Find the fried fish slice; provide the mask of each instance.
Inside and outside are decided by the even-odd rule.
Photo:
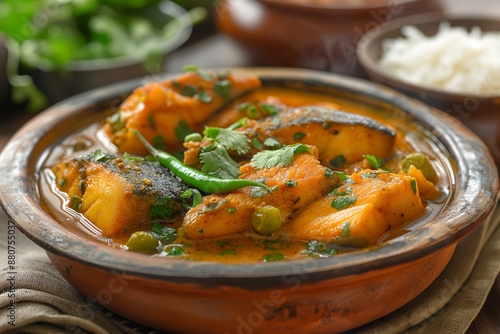
[[[69,198],[68,206],[81,213],[91,222],[101,230],[103,236],[111,237],[131,227],[156,219],[172,219],[178,216],[183,212],[181,195],[187,188],[171,171],[156,164],[139,158],[125,159],[120,156],[105,154],[88,154],[53,166],[52,170],[56,176],[57,184],[60,190],[68,194]]]
[[[324,167],[320,165],[317,156],[317,150],[312,146],[313,153],[304,152],[296,155],[295,159],[291,165],[284,167],[276,166],[257,170],[248,163],[240,168],[242,174],[241,178],[252,180],[263,180],[267,186],[273,189],[273,194],[267,193],[258,187],[246,187],[225,195],[211,195],[204,197],[203,202],[187,212],[182,225],[182,230],[188,239],[200,239],[213,238],[245,232],[251,228],[252,212],[260,206],[271,205],[280,209],[282,222],[286,222],[292,213],[306,206],[330,190],[340,181],[336,174],[328,176]]]
[[[315,106],[310,106],[286,110],[274,116],[258,121],[249,120],[246,126],[236,130],[243,132],[252,140],[253,148],[244,155],[238,155],[233,152],[229,153],[237,160],[246,160],[262,149],[269,149],[266,145],[266,139],[273,138],[283,145],[289,145],[299,142],[318,147],[319,157],[322,165],[332,168],[337,169],[344,164],[351,164],[362,160],[364,155],[373,155],[379,158],[387,158],[391,153],[396,140],[396,132],[390,128],[368,117],[333,109]],[[185,156],[185,163],[194,167],[199,166],[198,153],[200,146],[210,146],[209,141],[195,143],[189,142],[184,145],[187,149]]]
[[[290,227],[292,235],[299,239],[305,240],[332,241],[348,245],[362,247],[374,245],[382,234],[392,228],[398,227],[422,215],[425,211],[425,207],[420,199],[418,185],[414,177],[390,173],[383,171],[364,170],[353,174],[348,181],[330,195],[322,197],[293,217]]]
[[[230,73],[220,74],[195,71],[189,71],[177,78],[157,83],[151,83],[137,89],[121,105],[119,111],[107,119],[103,128],[113,144],[115,144],[120,152],[127,152],[131,154],[146,155],[147,151],[133,133],[134,128],[138,130],[153,144],[166,148],[171,152],[180,150],[185,135],[198,127],[214,113],[232,99],[254,89],[260,87],[261,81],[256,76],[240,76]]]

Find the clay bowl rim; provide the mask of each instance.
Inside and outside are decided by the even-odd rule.
[[[433,87],[429,87],[410,82],[402,79],[381,68],[377,62],[380,56],[382,42],[388,38],[401,37],[401,27],[408,25],[413,25],[420,29],[429,29],[436,32],[439,24],[444,21],[449,22],[452,26],[464,26],[469,30],[474,26],[481,28],[482,32],[491,31],[496,31],[500,32],[500,17],[492,15],[491,16],[477,15],[472,16],[460,15],[426,14],[419,14],[404,17],[390,21],[386,26],[382,25],[367,32],[360,40],[357,45],[356,50],[357,56],[361,66],[372,80],[417,95],[427,94],[444,101],[463,101],[468,98],[473,96],[479,100],[493,100],[500,99],[500,94],[476,94],[473,92],[454,92],[443,89]],[[496,30],[484,29],[484,24],[490,25],[499,27]]]
[[[309,85],[317,85],[344,92],[353,92],[365,98],[386,103],[403,110],[419,120],[420,124],[429,130],[429,134],[439,139],[439,144],[450,153],[457,167],[453,176],[452,197],[447,205],[436,218],[409,233],[391,240],[381,247],[342,254],[326,259],[300,260],[266,263],[232,265],[210,262],[195,262],[157,258],[116,249],[69,231],[45,212],[40,203],[35,172],[40,168],[47,150],[69,134],[64,122],[74,122],[75,116],[90,108],[99,109],[111,101],[117,101],[145,82],[137,79],[111,85],[72,97],[44,111],[21,128],[9,141],[0,156],[0,201],[9,219],[14,222],[23,233],[48,252],[83,264],[110,272],[119,272],[134,276],[164,280],[181,280],[201,283],[204,278],[215,278],[218,285],[222,280],[240,284],[250,278],[262,278],[259,282],[265,285],[272,284],[266,278],[282,278],[285,273],[307,273],[311,279],[317,280],[358,274],[374,270],[410,263],[454,244],[481,223],[493,209],[498,193],[499,183],[495,165],[485,145],[467,128],[447,115],[383,86],[365,81],[317,71],[292,69],[249,68],[232,70],[236,72],[256,74],[265,81],[294,82]],[[78,128],[91,124],[95,120],[81,118]],[[53,139],[54,129],[67,133],[60,133]]]
[[[330,4],[326,5],[319,4],[303,3],[289,1],[275,0],[256,0],[258,1],[273,6],[298,11],[308,11],[316,13],[329,14],[365,14],[373,10],[378,10],[391,7],[392,5],[396,6],[416,4],[422,0],[404,0],[399,3],[393,4],[387,3],[383,3],[372,5],[346,5],[344,1],[334,5]]]

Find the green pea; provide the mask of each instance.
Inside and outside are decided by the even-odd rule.
[[[255,232],[260,233],[258,234],[266,235],[276,231],[281,227],[281,216],[280,209],[270,205],[255,209],[252,214],[252,226]]]
[[[184,142],[199,142],[203,139],[202,138],[201,134],[197,133],[191,133],[184,138]]]
[[[145,231],[139,231],[133,233],[129,238],[125,245],[127,246],[130,251],[145,253],[153,253],[159,245],[159,241],[150,233]]]
[[[411,165],[415,166],[416,168],[420,170],[425,178],[429,181],[433,182],[436,176],[435,171],[426,155],[419,153],[415,153],[408,156],[403,160],[401,164],[402,168],[405,172],[408,172]]]

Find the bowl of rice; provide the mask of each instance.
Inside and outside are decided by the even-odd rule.
[[[487,145],[492,153],[498,166],[500,163],[500,18],[458,17],[445,17],[441,15],[416,15],[393,21],[387,25],[368,32],[358,43],[357,53],[361,66],[371,80],[391,87],[420,100],[453,116],[478,134]]]

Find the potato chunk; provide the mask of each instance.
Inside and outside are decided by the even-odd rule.
[[[134,128],[139,130],[150,142],[159,146],[166,146],[170,152],[182,149],[183,135],[199,126],[215,112],[233,98],[260,86],[260,80],[254,76],[218,75],[210,72],[210,77],[203,76],[194,71],[190,71],[177,78],[158,83],[151,83],[137,89],[122,104],[119,111],[108,119],[104,126],[104,130],[120,152],[127,152],[132,154],[147,155],[147,151],[133,133]]]
[[[283,222],[287,220],[292,213],[306,206],[333,188],[340,181],[336,175],[331,178],[325,175],[325,168],[319,164],[317,157],[317,150],[313,147],[313,154],[305,152],[296,155],[295,159],[291,165],[284,167],[273,167],[257,170],[248,164],[241,167],[242,178],[252,180],[264,180],[265,184],[274,190],[272,194],[267,193],[260,187],[249,187],[243,188],[226,195],[210,195],[204,198],[202,203],[189,211],[185,216],[182,228],[188,239],[196,239],[214,238],[248,231],[251,226],[252,212],[259,206],[271,205],[280,209]]]
[[[425,207],[421,201],[416,180],[412,177],[380,171],[365,170],[354,174],[339,188],[331,195],[325,196],[310,205],[302,211],[294,216],[291,222],[291,232],[295,237],[305,240],[337,241],[341,243],[356,246],[367,246],[374,245],[382,234],[391,228],[398,227],[425,213]]]
[[[56,176],[57,184],[60,190],[68,194],[69,200],[68,206],[82,214],[101,231],[102,235],[108,237],[113,236],[129,228],[156,219],[169,219],[174,218],[182,212],[182,201],[180,196],[187,188],[182,182],[167,169],[158,166],[144,160],[136,161],[124,161],[120,156],[107,155],[101,156],[97,161],[94,155],[90,154],[51,167]]]

